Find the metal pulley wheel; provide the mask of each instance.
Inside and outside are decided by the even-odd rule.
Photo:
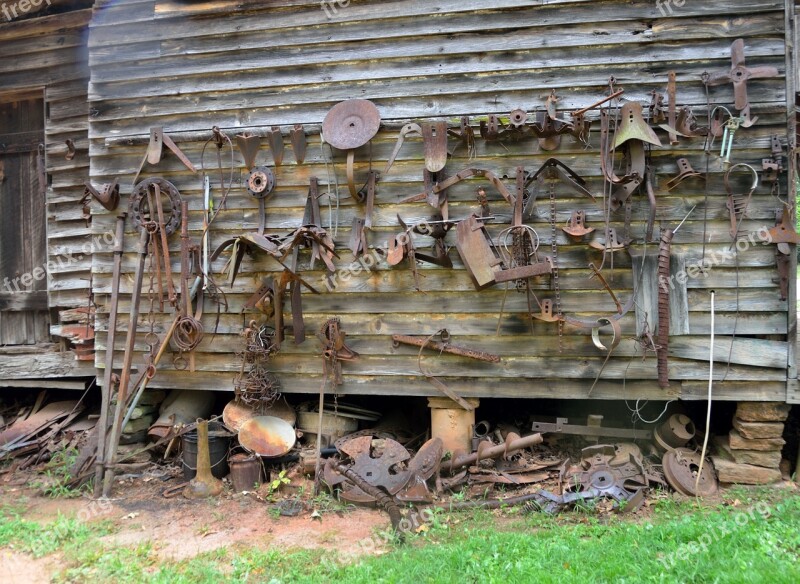
[[[268,167],[261,166],[253,169],[248,178],[247,184],[249,192],[255,197],[261,199],[265,198],[274,190],[276,183],[274,172]]]
[[[361,147],[374,137],[380,126],[380,114],[376,106],[370,100],[352,99],[337,104],[329,111],[324,120],[322,128],[325,141],[335,148],[346,151]]]
[[[707,496],[716,493],[718,489],[718,485],[713,468],[709,462],[705,463],[698,479],[698,474],[702,460],[700,454],[687,448],[677,448],[666,453],[662,461],[664,474],[670,486],[680,493],[686,496]]]
[[[159,224],[159,215],[156,209],[150,209],[151,202],[158,204],[150,198],[155,196],[156,191],[160,192],[165,234],[168,236],[172,234],[179,228],[181,221],[181,195],[175,186],[165,179],[156,177],[143,180],[134,187],[130,197],[129,210],[135,227],[147,229],[152,232],[156,230],[149,227]]]

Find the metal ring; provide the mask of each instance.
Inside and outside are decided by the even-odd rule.
[[[602,351],[608,352],[615,349],[621,341],[621,327],[618,320],[612,320],[608,318],[602,317],[597,320],[597,326],[592,328],[592,339],[595,346]],[[612,326],[613,336],[610,349],[603,344],[600,339],[600,328],[608,325]]]
[[[177,355],[173,360],[173,366],[176,370],[183,371],[188,369],[188,361],[181,355]]]
[[[269,167],[257,167],[250,172],[247,183],[249,192],[255,197],[261,199],[265,198],[274,190],[276,183],[274,172]]]
[[[145,342],[148,346],[153,347],[159,344],[160,340],[158,336],[155,332],[148,332],[145,337]]]
[[[171,208],[163,207],[164,217],[168,218],[164,227],[167,237],[175,232],[181,224],[181,197],[179,192],[173,184],[162,178],[155,177],[143,180],[135,186],[131,194],[129,206],[134,225],[138,228],[143,228],[150,231],[149,223],[156,225],[156,231],[158,226],[155,210],[149,210],[148,195],[152,186],[157,185],[161,193],[167,195]]]

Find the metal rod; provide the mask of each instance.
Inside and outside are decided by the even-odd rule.
[[[582,109],[571,112],[571,116],[578,116],[583,114],[590,110],[594,109],[605,103],[614,99],[622,95],[626,91],[623,89],[621,89],[608,96]]]
[[[106,452],[106,472],[104,477],[103,496],[108,497],[113,483],[114,473],[108,466],[114,464],[120,435],[122,430],[121,424],[127,396],[135,345],[142,285],[150,235],[146,229],[142,229],[139,244],[139,262],[136,269],[131,300],[131,305],[121,377],[117,393],[117,405],[115,411],[111,434],[108,438],[108,444]]]
[[[466,357],[488,362],[495,363],[500,362],[500,356],[486,352],[474,350],[445,343],[431,340],[427,338],[414,337],[402,335],[393,335],[392,340],[395,345],[404,344],[415,346]]]
[[[98,432],[95,462],[94,497],[98,498],[102,493],[102,483],[104,472],[104,467],[108,426],[108,416],[110,407],[114,357],[114,348],[116,337],[120,278],[123,249],[124,229],[127,213],[123,211],[117,218],[114,247],[113,249],[114,257],[112,276],[111,300],[109,310],[109,320],[105,355],[103,383],[101,390],[101,404],[100,417],[97,424]]]

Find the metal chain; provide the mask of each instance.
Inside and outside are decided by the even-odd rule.
[[[552,267],[552,282],[555,299],[555,316],[557,317],[558,331],[559,353],[563,352],[563,320],[559,277],[557,235],[556,218],[556,203],[555,180],[550,180],[549,188],[551,233]]]

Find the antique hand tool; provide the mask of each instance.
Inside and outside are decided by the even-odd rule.
[[[162,127],[152,127],[150,133],[150,139],[147,151],[142,160],[132,182],[136,184],[138,178],[146,162],[152,165],[156,165],[160,162],[163,151],[163,146],[167,146],[192,173],[198,172],[191,162],[169,136],[164,132]]]

